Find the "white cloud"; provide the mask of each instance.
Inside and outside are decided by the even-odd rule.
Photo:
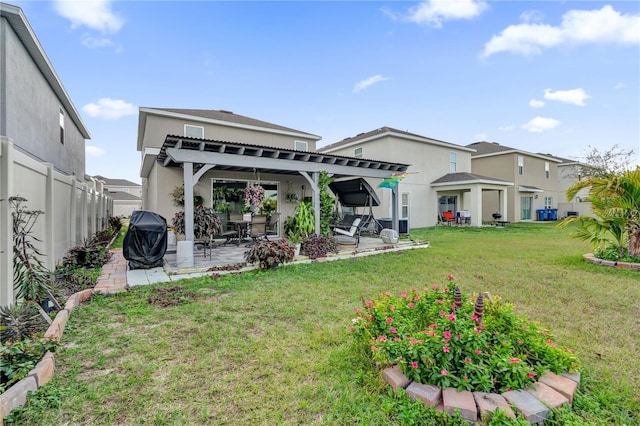
[[[100,98],[97,103],[90,103],[82,107],[82,110],[90,116],[110,120],[114,120],[129,115],[133,115],[136,113],[136,109],[133,105],[122,100],[119,100],[107,98]]]
[[[545,103],[546,102],[534,99],[531,99],[529,102],[529,106],[533,108],[540,108],[544,107]]]
[[[70,20],[73,29],[83,26],[105,33],[117,33],[124,24],[124,19],[118,16],[111,11],[111,5],[109,0],[94,0],[88,1],[84,0],[80,1],[76,0],[57,0],[54,4],[55,11],[61,16]]]
[[[513,124],[509,125],[503,126],[501,126],[497,129],[500,131],[511,131],[515,129],[517,127]]]
[[[545,89],[544,98],[548,100],[553,100],[561,102],[568,103],[580,106],[584,106],[586,105],[584,101],[590,97],[581,87],[576,89],[568,90],[563,91],[561,90],[553,92],[551,89]]]
[[[375,75],[365,80],[358,82],[355,86],[353,90],[354,93],[357,93],[365,89],[374,84],[390,79],[381,75]]]
[[[84,34],[81,39],[82,44],[86,47],[93,49],[98,48],[109,47],[113,47],[114,43],[110,39],[103,37],[93,37],[87,34]]]
[[[614,89],[618,90],[621,89],[625,88],[627,86],[623,83],[620,82],[618,83],[614,86]]]
[[[550,25],[536,24],[529,24],[529,16],[524,16],[525,23],[510,26],[486,43],[482,56],[487,57],[493,54],[505,51],[528,55],[541,53],[542,49],[564,44],[607,43],[635,44],[640,43],[640,14],[622,14],[613,9],[609,4],[602,8],[588,11],[582,10],[572,10],[564,14],[560,26],[556,27]]]
[[[526,11],[521,14],[520,17],[521,21],[525,23],[537,22],[541,22],[543,20],[543,16],[541,12],[536,10],[529,10],[531,11]]]
[[[105,154],[107,152],[103,149],[95,146],[90,145],[86,145],[88,146],[85,146],[85,154],[94,157],[99,157]]]
[[[484,10],[488,9],[488,4],[482,1],[470,0],[429,0],[420,3],[416,6],[409,9],[408,20],[420,24],[424,23],[436,28],[440,28],[443,21],[459,19],[471,19],[481,14]]]
[[[552,129],[556,127],[560,124],[560,121],[552,118],[548,118],[537,116],[529,121],[529,122],[523,125],[522,127],[530,132],[537,133]]]

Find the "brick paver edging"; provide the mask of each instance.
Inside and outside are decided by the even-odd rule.
[[[604,266],[623,268],[633,270],[640,270],[640,263],[625,262],[619,261],[612,261],[600,259],[596,257],[591,253],[583,254],[583,258],[588,262]]]
[[[54,320],[45,333],[43,337],[58,341],[62,338],[65,326],[73,309],[92,297],[94,293],[113,294],[126,289],[126,261],[122,254],[122,249],[113,249],[111,260],[102,267],[102,273],[94,289],[88,289],[75,293],[68,298],[63,309],[58,312]],[[4,417],[10,413],[15,407],[23,406],[26,402],[28,392],[34,392],[53,378],[55,367],[54,354],[48,351],[26,377],[12,386],[0,396],[0,426],[4,426]]]
[[[418,399],[436,410],[445,411],[452,415],[458,410],[463,419],[473,424],[481,423],[483,415],[489,415],[499,408],[507,412],[508,416],[512,418],[516,416],[512,408],[521,413],[528,422],[532,424],[542,423],[548,417],[550,409],[554,409],[566,404],[571,405],[580,381],[580,374],[576,373],[557,375],[547,371],[532,387],[518,391],[508,391],[500,394],[464,391],[458,391],[454,388],[446,388],[442,389],[433,385],[416,383],[407,378],[397,365],[383,370],[383,378],[396,392],[400,388],[405,389],[410,399],[414,400]]]

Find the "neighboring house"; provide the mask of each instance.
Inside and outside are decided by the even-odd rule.
[[[466,146],[477,151],[472,155],[471,164],[473,173],[479,174],[514,183],[507,191],[507,198],[508,220],[515,222],[537,220],[536,211],[540,209],[558,209],[558,203],[564,196],[564,191],[559,189],[558,165],[563,161],[548,155],[537,154],[501,145],[494,142],[477,142]],[[489,221],[494,210],[490,207],[497,204],[496,194],[488,192],[482,195],[484,200],[483,220]],[[558,216],[562,215],[561,211]]]
[[[592,215],[591,208],[591,203],[586,201],[589,192],[589,188],[584,188],[577,193],[572,199],[567,199],[566,193],[567,189],[580,180],[585,176],[581,175],[583,168],[587,165],[578,161],[555,156],[547,155],[560,161],[557,165],[558,169],[558,189],[560,193],[557,206],[559,216],[566,216],[569,214],[585,215],[587,216]]]
[[[400,196],[399,217],[408,221],[408,228],[426,227],[436,225],[443,212],[449,211],[455,214],[460,211],[468,211],[472,226],[482,225],[482,196],[485,192],[504,194],[510,182],[471,173],[471,159],[476,150],[470,148],[388,127],[382,127],[320,148],[320,152],[370,159],[382,159],[386,161],[407,162],[411,164],[411,172],[397,185]],[[391,200],[391,192],[387,189],[376,189],[382,205],[373,212],[377,218],[391,217],[394,212]],[[487,209],[498,209],[500,205],[497,194],[496,199]],[[377,187],[378,182],[371,181],[372,187]]]
[[[110,199],[85,185],[85,139],[91,138],[88,131],[21,9],[12,5],[0,3],[0,305],[13,304],[13,224],[11,207],[7,200],[14,195],[27,199],[26,208],[44,211],[32,229],[33,235],[39,240],[38,247],[45,256],[42,260],[47,268],[54,269],[56,261],[64,256],[69,248],[101,229],[106,220],[106,213],[110,207]]]
[[[316,144],[320,136],[221,110],[172,109],[140,107],[139,114],[137,149],[142,155],[141,169],[143,209],[153,211],[166,218],[169,224],[176,211],[183,209],[174,205],[170,194],[177,188],[184,187],[185,239],[178,242],[178,265],[187,267],[193,264],[193,227],[188,222],[192,216],[194,194],[202,197],[206,206],[214,207],[214,191],[221,187],[240,190],[250,184],[258,183],[263,186],[269,198],[276,202],[276,210],[284,219],[292,214],[296,205],[292,200],[309,197],[316,208],[316,229],[319,229],[319,193],[317,186],[320,172],[324,170],[335,177],[358,176],[382,179],[407,170],[406,164],[369,160],[325,154],[316,151]],[[245,202],[241,200],[231,206],[233,212],[238,212]],[[277,231],[282,235],[282,220]],[[394,222],[397,230],[397,217]]]
[[[125,179],[111,179],[100,175],[96,175],[91,178],[103,182],[104,191],[113,199],[113,209],[112,216],[130,217],[134,210],[138,210],[142,208],[142,186],[138,184]]]

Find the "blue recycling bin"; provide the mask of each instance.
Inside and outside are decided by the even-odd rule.
[[[554,221],[558,219],[558,214],[557,216],[558,209],[547,209],[548,211],[547,219],[550,220],[554,220]]]
[[[539,221],[543,221],[547,220],[547,209],[538,209],[536,210],[537,216],[537,220]]]

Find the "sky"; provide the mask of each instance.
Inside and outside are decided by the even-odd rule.
[[[86,141],[86,174],[140,182],[140,153],[136,151],[138,107],[211,109],[224,110],[321,136],[319,147],[385,126],[464,146],[477,141],[488,141],[534,153],[546,153],[579,161],[592,147],[604,152],[615,146],[635,152],[633,164],[640,163],[640,1],[482,1],[474,0],[422,1],[225,1],[82,1],[7,1],[21,7],[92,137]]]

